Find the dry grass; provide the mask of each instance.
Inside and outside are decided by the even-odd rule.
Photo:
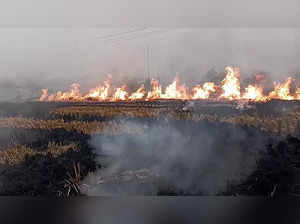
[[[289,134],[298,136],[297,130],[300,124],[300,109],[290,111],[280,116],[272,116],[262,117],[254,115],[243,114],[235,115],[221,115],[197,112],[169,110],[166,108],[151,108],[121,107],[106,107],[88,106],[80,107],[63,107],[52,111],[52,115],[56,117],[64,117],[65,115],[80,119],[88,117],[106,117],[111,118],[120,116],[136,118],[158,118],[162,115],[172,119],[181,120],[191,120],[197,122],[203,121],[227,123],[237,125],[254,127],[264,131],[285,135]],[[108,121],[93,121],[75,120],[71,120],[67,122],[63,119],[45,120],[34,119],[30,118],[15,117],[13,118],[4,118],[0,119],[0,127],[35,129],[52,130],[61,128],[70,131],[74,131],[81,132],[85,134],[95,134],[99,133],[118,134],[125,133],[132,134],[141,133],[143,130],[133,130],[120,122]]]
[[[252,126],[260,129],[263,131],[267,131],[283,135],[291,134],[292,135],[298,135],[297,130],[300,124],[300,113],[296,113],[292,114],[285,114],[284,116],[276,117],[272,117],[262,118],[245,115],[220,119],[220,122],[224,122],[231,123],[237,125],[248,126]]]
[[[81,174],[80,164],[79,162],[73,165],[74,169],[74,175],[72,175],[68,172],[67,174],[68,176],[69,177],[64,180],[64,188],[67,189],[66,196],[69,197],[72,190],[76,196],[81,194],[80,188]]]
[[[54,142],[49,142],[48,145],[47,149],[42,151],[33,150],[32,148],[27,147],[23,145],[19,145],[11,146],[6,149],[2,149],[0,152],[0,164],[2,165],[6,164],[7,165],[15,165],[19,163],[24,161],[26,156],[43,155],[51,154],[54,158],[58,157],[62,154],[70,150],[76,151],[76,144],[74,143],[67,145],[61,145]]]
[[[124,133],[133,134],[136,132],[130,128],[126,128],[122,125],[113,121],[94,121],[90,122],[84,121],[74,121],[66,122],[62,119],[52,120],[43,120],[30,118],[16,117],[11,117],[7,118],[0,118],[0,128],[17,128],[32,129],[47,130],[64,129],[67,131],[74,131],[81,132],[85,134],[95,134],[100,133],[115,134]]]
[[[94,172],[97,167],[93,150],[83,143],[72,143],[63,145],[52,142],[49,142],[47,149],[31,148],[20,145],[12,146],[4,151],[0,151],[0,169],[1,173],[0,178],[0,195],[8,195],[39,196],[44,195],[64,197],[74,196],[80,194],[79,184],[80,180],[90,172]],[[76,170],[74,165],[74,164],[76,164]]]
[[[254,115],[245,114],[225,116],[214,114],[195,113],[178,111],[172,111],[166,114],[167,117],[178,120],[191,120],[197,122],[205,121],[214,122],[227,123],[244,126],[253,127],[257,128],[263,131],[284,135],[288,135],[289,134],[298,136],[300,133],[296,133],[299,132],[300,122],[300,109],[290,111],[280,116],[266,116],[262,117]]]
[[[169,110],[166,108],[157,108],[135,107],[117,107],[107,106],[103,107],[97,106],[83,106],[81,107],[77,106],[75,107],[66,107],[55,109],[55,110],[51,112],[51,114],[58,117],[63,117],[61,116],[67,115],[78,118],[82,118],[84,116],[89,116],[93,117],[94,116],[105,117],[109,118],[121,116],[130,117],[139,117],[143,118],[152,117],[156,117]]]

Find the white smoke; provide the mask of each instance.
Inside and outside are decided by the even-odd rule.
[[[82,184],[82,188],[83,192],[89,195],[153,195],[157,194],[161,191],[167,191],[171,190],[177,193],[184,194],[215,194],[221,192],[226,191],[229,182],[238,183],[250,174],[254,167],[258,150],[261,146],[263,141],[257,134],[249,136],[242,128],[233,126],[216,126],[211,124],[193,125],[183,123],[178,125],[166,120],[163,122],[149,122],[147,126],[145,124],[133,122],[123,122],[124,128],[144,130],[135,135],[106,136],[102,135],[93,136],[90,143],[95,149],[100,159],[100,163],[105,165],[105,167],[96,172],[89,175],[85,179]],[[250,144],[250,148],[246,146]]]

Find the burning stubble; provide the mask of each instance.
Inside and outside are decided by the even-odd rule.
[[[139,31],[127,33],[130,29],[45,29],[3,29],[1,31],[0,45],[4,47],[0,55],[2,63],[0,79],[0,101],[11,100],[17,101],[24,100],[39,100],[41,89],[47,89],[51,100],[56,97],[60,89],[64,94],[72,83],[80,83],[80,90],[82,95],[88,95],[90,89],[92,98],[101,100],[105,97],[105,93],[95,97],[99,92],[103,93],[101,87],[105,86],[105,74],[112,74],[114,82],[120,82],[111,91],[116,91],[124,84],[128,84],[125,89],[128,94],[128,99],[140,98],[143,93],[142,89],[136,94],[132,94],[141,87],[140,83],[133,87],[129,85],[129,79],[136,79],[140,81],[148,77],[160,81],[164,91],[167,86],[165,82],[171,82],[175,74],[179,74],[180,83],[177,83],[179,88],[184,83],[191,89],[201,83],[200,89],[188,93],[201,98],[208,96],[202,83],[211,81],[204,76],[213,68],[221,72],[226,65],[237,65],[241,70],[241,77],[246,77],[257,72],[262,72],[271,76],[270,85],[274,85],[272,81],[285,82],[288,76],[296,77],[299,72],[297,60],[299,53],[297,42],[299,35],[299,29],[250,29],[226,28],[176,29],[158,29],[153,28],[141,29],[133,29]],[[257,89],[254,82],[251,87],[241,85],[241,92],[252,92],[241,97],[252,98]],[[149,63],[147,63],[145,52],[149,43]],[[120,41],[120,45],[114,47],[115,41]],[[115,98],[124,96],[124,94],[117,94]],[[147,35],[153,31],[156,35]],[[108,41],[104,36],[111,36]],[[115,35],[126,32],[126,35]],[[213,81],[218,85],[221,83]],[[120,89],[118,93],[124,90]]]
[[[290,76],[283,83],[275,82],[273,91],[265,94],[264,87],[261,81],[250,84],[241,89],[240,78],[240,73],[238,68],[228,66],[225,68],[226,74],[221,83],[207,82],[201,85],[197,85],[190,88],[185,85],[179,83],[179,78],[175,77],[173,82],[164,89],[158,80],[152,79],[150,84],[151,88],[147,91],[143,83],[135,92],[129,93],[126,89],[126,83],[119,87],[112,88],[110,83],[111,77],[110,75],[104,83],[104,84],[92,89],[86,94],[81,94],[78,83],[72,84],[70,90],[65,92],[59,91],[55,94],[48,94],[48,89],[42,89],[42,94],[39,100],[42,101],[114,101],[132,101],[143,100],[147,101],[163,99],[190,100],[201,100],[205,99],[216,100],[244,100],[256,102],[265,102],[273,99],[288,100],[300,100],[300,87],[297,87],[293,92],[291,88],[294,81]],[[255,80],[259,80],[256,77]]]

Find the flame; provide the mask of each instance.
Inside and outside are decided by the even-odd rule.
[[[83,97],[86,99],[93,99],[101,101],[104,101],[108,99],[108,95],[110,86],[110,80],[109,78],[105,81],[104,82],[104,86],[100,86],[96,88],[90,90],[90,92],[85,96]]]
[[[270,92],[269,97],[275,99],[291,100],[296,99],[291,95],[290,91],[290,87],[293,81],[291,77],[288,77],[284,83],[274,83],[274,91]]]
[[[162,87],[158,80],[156,80],[152,79],[151,82],[151,91],[148,92],[147,96],[147,100],[153,99],[157,99],[161,98],[162,94]]]
[[[132,100],[139,100],[143,98],[144,98],[145,94],[146,94],[144,85],[142,85],[138,90],[130,95],[129,99]]]
[[[222,86],[223,92],[220,97],[221,98],[230,99],[228,100],[240,99],[240,87],[239,74],[239,70],[236,68],[232,68],[234,67],[227,66],[225,69],[227,73],[226,72],[226,77],[224,78],[222,82]]]
[[[192,99],[208,99],[210,95],[211,92],[215,92],[217,88],[217,87],[214,83],[210,82],[206,82],[203,86],[197,85],[197,86],[193,88],[192,93],[193,91]]]
[[[296,91],[296,99],[299,100],[300,100],[300,87],[298,87]]]
[[[69,91],[65,92],[58,91],[55,98],[54,95],[52,95],[47,99],[50,101],[55,99],[57,101],[62,101],[77,100],[81,100],[82,97],[81,96],[79,88],[80,85],[78,83],[74,83],[71,85],[71,89]]]
[[[128,95],[129,94],[125,91],[126,85],[121,86],[123,87],[117,88],[116,88],[115,92],[112,98],[113,101],[118,101],[122,100],[122,101],[127,99]]]
[[[184,100],[195,99],[232,100],[246,100],[260,102],[273,99],[290,100],[300,100],[300,86],[295,90],[291,90],[292,83],[296,81],[289,77],[288,77],[285,82],[280,83],[274,82],[274,90],[265,95],[264,92],[263,85],[266,81],[263,75],[260,74],[255,76],[254,84],[246,86],[241,92],[240,79],[240,73],[238,68],[228,66],[225,68],[226,74],[220,85],[211,82],[207,82],[202,85],[196,85],[189,90],[185,84],[181,85],[180,86],[178,77],[176,77],[171,84],[167,85],[165,89],[163,90],[162,86],[158,80],[152,79],[151,82],[151,89],[146,91],[145,86],[141,85],[134,93],[127,93],[125,84],[120,87],[112,88],[110,83],[111,77],[109,75],[102,85],[92,89],[85,95],[80,93],[80,85],[77,83],[72,84],[70,90],[65,92],[59,91],[55,94],[49,94],[48,89],[43,89],[39,101],[86,101],[90,100],[101,101],[123,101],[128,100],[133,101],[142,99],[147,101],[159,99],[177,99]]]
[[[56,95],[52,94],[48,97],[48,101],[54,101],[55,100],[55,96]]]
[[[165,92],[162,96],[161,98],[166,99],[188,99],[187,92],[185,85],[181,85],[181,86],[178,85],[179,81],[178,77],[175,77],[174,81],[169,85],[166,87]]]
[[[39,100],[41,101],[45,101],[47,99],[48,93],[48,89],[43,89],[41,90],[42,94]]]
[[[250,85],[246,87],[245,90],[244,94],[242,95],[242,99],[244,99],[254,101],[264,101],[268,98],[263,95],[263,91],[262,87],[261,87],[254,85]]]

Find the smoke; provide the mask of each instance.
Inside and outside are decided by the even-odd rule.
[[[154,195],[162,193],[189,194],[204,194],[213,195],[225,191],[230,183],[239,183],[253,171],[258,154],[257,153],[263,145],[265,140],[261,134],[254,130],[247,130],[229,125],[205,123],[197,124],[186,122],[172,122],[168,120],[157,122],[153,121],[146,123],[128,121],[123,123],[125,129],[139,130],[140,134],[132,135],[108,136],[101,135],[93,136],[90,142],[99,156],[100,162],[104,167],[98,171],[87,176],[82,183],[82,191],[89,195]]]
[[[133,32],[128,32],[134,28],[82,28],[78,29],[64,28],[0,28],[0,44],[1,48],[0,57],[2,64],[0,71],[0,79],[1,89],[0,100],[10,100],[20,95],[24,98],[36,97],[40,96],[40,89],[47,88],[52,91],[67,90],[72,83],[80,82],[82,90],[87,90],[104,81],[107,74],[111,74],[114,81],[136,79],[140,82],[149,76],[159,78],[163,84],[169,83],[177,73],[180,80],[188,84],[203,81],[203,77],[209,76],[208,71],[213,68],[219,73],[223,73],[226,65],[234,65],[240,67],[242,79],[256,72],[269,73],[272,79],[280,81],[286,77],[299,75],[299,66],[297,62],[300,49],[297,42],[300,33],[298,28],[283,28],[265,29],[245,28],[241,29],[235,28],[199,28],[181,29],[147,27]],[[16,83],[14,88],[4,88],[7,82]]]

